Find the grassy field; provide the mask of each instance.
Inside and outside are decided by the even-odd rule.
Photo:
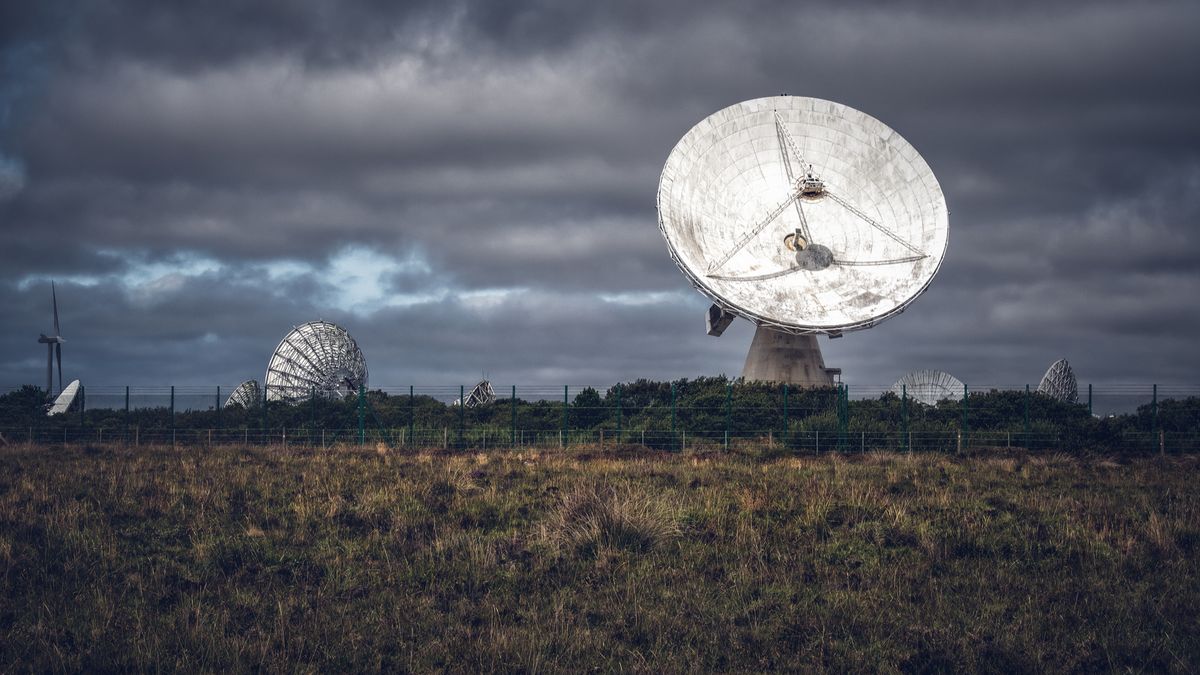
[[[675,455],[578,447],[567,452],[399,453],[381,448],[332,450],[224,448],[209,451],[102,448],[0,447],[0,670],[365,670],[646,671],[725,670],[940,671],[1119,670],[1193,672],[1200,667],[1200,460],[1196,458],[1074,458],[1063,455],[960,456],[877,454],[843,456]]]

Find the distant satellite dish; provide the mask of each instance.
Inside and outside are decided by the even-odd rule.
[[[223,407],[227,408],[237,406],[248,409],[260,403],[262,399],[261,390],[257,380],[251,379],[243,382],[230,394]]]
[[[314,321],[297,326],[282,339],[271,358],[264,379],[267,390],[266,397],[271,400],[298,401],[307,399],[313,394],[331,397],[340,397],[357,393],[361,387],[366,387],[368,374],[365,359],[356,342],[343,327],[324,321]]]
[[[707,321],[710,335],[719,335],[737,315],[759,325],[743,374],[746,379],[789,382],[810,386],[832,386],[832,376],[825,367],[814,335],[840,336],[844,332],[868,328],[901,312],[927,288],[943,262],[948,240],[948,212],[943,193],[930,167],[907,141],[879,120],[845,105],[814,98],[779,96],[744,101],[714,113],[689,130],[673,149],[664,166],[658,189],[659,224],[672,258],[693,286],[715,302]]]
[[[65,387],[50,407],[46,416],[53,416],[65,413],[70,409],[81,387],[80,380],[73,380]]]
[[[919,370],[907,374],[901,378],[892,386],[891,391],[898,396],[904,394],[916,401],[926,405],[935,406],[940,400],[951,399],[960,399],[964,391],[964,386],[962,382],[953,376],[945,372],[936,370]]]
[[[496,400],[496,396],[492,387],[488,380],[481,381],[465,396],[467,408],[473,408],[492,403]],[[452,405],[462,405],[463,399],[456,399]]]
[[[1078,385],[1077,380],[1067,360],[1061,359],[1056,361],[1049,367],[1038,385],[1037,391],[1062,402],[1073,403],[1078,402]]]

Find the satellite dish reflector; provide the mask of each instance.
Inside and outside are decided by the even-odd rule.
[[[814,98],[780,96],[745,101],[716,112],[688,131],[673,149],[663,169],[658,192],[659,223],[673,259],[690,281],[720,307],[758,323],[789,332],[829,334],[867,328],[901,311],[925,290],[941,265],[948,243],[948,212],[941,188],[929,166],[906,140],[879,120],[845,105]]]
[[[1062,402],[1073,403],[1078,402],[1078,385],[1077,380],[1067,360],[1061,359],[1052,364],[1047,370],[1037,387],[1037,391]]]
[[[711,114],[688,131],[669,154],[660,179],[657,199],[660,229],[673,260],[689,281],[715,304],[708,317],[708,333],[721,334],[726,313],[747,318],[759,327],[743,376],[824,387],[833,385],[815,341],[761,336],[764,329],[785,334],[839,336],[844,332],[868,328],[902,311],[925,290],[941,266],[948,244],[948,213],[943,193],[930,167],[907,141],[879,120],[848,106],[815,98],[780,96],[744,101]]]
[[[69,410],[78,394],[81,385],[79,380],[74,380],[65,387],[52,404],[47,412],[47,416],[53,416],[65,413]]]
[[[314,321],[297,326],[283,338],[271,357],[264,380],[267,399],[293,402],[307,399],[314,394],[332,397],[339,397],[357,393],[361,387],[366,387],[368,373],[365,359],[356,342],[345,329],[335,324],[323,321]]]
[[[496,400],[496,396],[492,387],[488,380],[483,380],[478,383],[465,397],[467,408],[473,408],[492,403]],[[456,399],[452,405],[457,406],[463,404],[463,399]]]
[[[949,399],[960,399],[964,391],[962,382],[953,376],[945,372],[936,370],[919,370],[907,374],[901,378],[892,386],[891,391],[899,397],[903,394],[916,401],[926,405],[935,406],[939,401]]]
[[[262,399],[261,390],[257,380],[251,379],[243,382],[232,392],[225,402],[223,407],[228,408],[235,406],[239,406],[243,408],[248,409],[258,404]]]

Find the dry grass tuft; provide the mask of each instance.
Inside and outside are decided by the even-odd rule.
[[[604,549],[623,549],[636,552],[648,551],[679,535],[677,515],[662,501],[646,493],[602,483],[581,486],[563,496],[558,506],[541,528],[542,539],[557,550],[586,555],[594,555]]]

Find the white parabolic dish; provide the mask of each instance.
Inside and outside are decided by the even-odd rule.
[[[367,384],[368,376],[365,358],[353,337],[342,327],[322,320],[308,322],[296,327],[283,338],[270,359],[264,381],[267,390],[266,397],[271,400],[298,401],[316,395],[338,397],[355,394]]]
[[[664,167],[658,189],[659,225],[674,260],[695,287],[725,310],[762,325],[792,333],[833,334],[870,327],[898,313],[922,293],[940,268],[948,244],[948,213],[944,195],[930,167],[907,141],[877,119],[847,106],[815,98],[780,96],[744,101],[714,113],[693,127],[674,147]]]

